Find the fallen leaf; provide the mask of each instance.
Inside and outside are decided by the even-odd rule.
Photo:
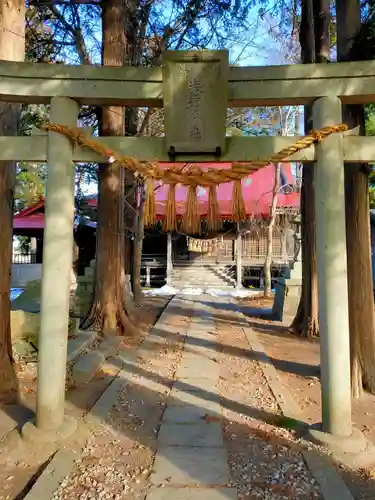
[[[206,423],[220,422],[222,420],[218,417],[214,416],[210,416],[206,414],[201,418],[206,421]]]

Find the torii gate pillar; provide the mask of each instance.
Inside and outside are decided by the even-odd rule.
[[[42,442],[57,441],[66,438],[76,431],[77,422],[64,414],[67,351],[69,318],[70,281],[71,277],[74,219],[74,181],[75,169],[72,159],[73,145],[69,138],[55,132],[49,132],[47,153],[48,169],[46,192],[45,218],[46,224],[44,234],[41,300],[41,321],[38,342],[39,346],[38,365],[36,423],[27,422],[21,431],[25,439]],[[74,100],[63,97],[53,97],[51,101],[51,122],[73,127],[77,126],[78,105]]]
[[[347,272],[347,257],[345,213],[343,142],[342,134],[333,134],[316,145],[316,161],[314,173],[315,201],[319,315],[321,371],[322,403],[322,425],[320,430],[310,430],[309,435],[314,440],[345,451],[358,452],[365,443],[363,435],[352,427],[351,408],[350,353]],[[317,99],[313,105],[313,123],[315,129],[338,124],[342,122],[341,102],[339,98],[331,96]]]

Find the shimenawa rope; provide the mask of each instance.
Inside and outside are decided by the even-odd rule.
[[[272,155],[267,159],[245,163],[233,162],[231,169],[212,169],[203,170],[197,165],[193,165],[188,169],[183,171],[179,165],[164,169],[156,162],[141,162],[135,158],[122,155],[87,134],[84,130],[77,128],[72,128],[57,124],[46,123],[41,126],[44,130],[60,133],[68,137],[80,147],[87,147],[102,156],[107,158],[110,163],[116,162],[123,167],[129,169],[146,181],[147,191],[145,206],[145,224],[152,227],[156,222],[156,211],[155,192],[152,180],[156,180],[169,185],[169,192],[166,210],[167,216],[167,230],[177,229],[177,218],[172,216],[172,210],[175,214],[175,200],[174,191],[177,184],[188,186],[188,198],[185,205],[184,224],[184,232],[195,234],[200,232],[200,216],[197,195],[197,187],[201,186],[210,188],[209,202],[214,206],[208,208],[208,221],[209,227],[215,227],[220,216],[218,212],[217,199],[215,195],[216,188],[219,184],[233,182],[232,211],[233,220],[241,221],[246,218],[245,206],[242,194],[241,180],[267,165],[284,161],[290,156],[319,142],[332,134],[346,131],[348,127],[344,124],[325,127],[312,132],[308,135],[299,139],[293,144]]]

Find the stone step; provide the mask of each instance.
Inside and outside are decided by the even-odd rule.
[[[195,286],[199,286],[198,285],[202,286],[215,285],[219,286],[223,285],[233,285],[234,287],[235,282],[230,280],[225,280],[203,279],[205,278],[196,279],[172,278],[171,281],[173,283],[177,283],[185,285],[187,284],[191,284]]]
[[[219,286],[215,285],[207,285],[201,286],[190,284],[180,284],[172,283],[172,286],[177,289],[181,290],[192,289],[200,289],[204,290],[208,289],[215,290],[234,290],[235,288],[234,286],[230,286],[222,285]]]
[[[202,269],[209,270],[228,270],[232,268],[230,265],[230,267],[217,265],[211,265],[199,266],[192,264],[194,265],[182,265],[174,264],[172,269],[178,269],[185,270],[189,269],[197,271]]]
[[[186,279],[190,278],[197,279],[210,279],[208,278],[224,279],[231,278],[231,276],[215,274],[213,273],[205,273],[201,272],[203,273],[192,274],[194,273],[174,273],[173,272],[172,277],[178,278],[182,278]]]
[[[202,272],[174,272],[172,273],[172,277],[186,277],[199,278],[206,277],[204,278],[212,277],[221,279],[222,278],[229,278],[233,277],[229,274],[221,273],[217,273],[201,271]]]
[[[92,280],[94,279],[95,269],[94,267],[86,267],[85,270],[84,275],[86,278],[90,278]]]
[[[173,273],[172,276],[173,277],[190,278],[188,277],[192,278],[196,279],[196,278],[200,279],[205,278],[216,278],[220,279],[231,278],[231,276],[229,275],[223,275],[211,273],[207,273],[201,272],[203,273],[192,274],[194,273]]]
[[[178,283],[182,285],[188,285],[186,284],[197,286],[205,286],[212,285],[223,286],[227,285],[230,286],[234,286],[235,282],[234,281],[226,280],[208,280],[200,278],[201,279],[174,279],[172,278],[171,282],[174,283]]]

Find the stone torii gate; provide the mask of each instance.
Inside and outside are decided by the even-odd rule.
[[[227,107],[313,104],[314,128],[336,125],[342,122],[341,103],[375,102],[375,62],[265,67],[243,67],[229,68],[226,51],[167,52],[162,68],[111,68],[0,62],[0,100],[24,103],[42,103],[51,105],[50,122],[73,127],[77,126],[79,104],[165,107],[165,137],[107,138],[99,139],[123,154],[145,160],[193,162],[198,161],[249,162],[265,158],[296,141],[296,137],[225,137],[225,124]],[[25,425],[23,433],[27,438],[42,441],[64,439],[76,429],[76,422],[64,415],[66,362],[69,304],[69,284],[72,254],[74,199],[74,170],[71,163],[84,161],[99,162],[107,159],[86,149],[76,147],[63,135],[50,131],[46,136],[22,137],[0,137],[0,160],[17,160],[48,163],[45,215],[46,223],[44,241],[36,420]],[[362,441],[360,434],[352,429],[351,406],[344,184],[344,162],[375,162],[375,138],[357,137],[340,133],[332,135],[319,144],[292,156],[288,161],[315,162],[317,247],[321,349],[322,415],[322,431],[311,431],[312,438],[325,442],[339,443],[344,449]]]

